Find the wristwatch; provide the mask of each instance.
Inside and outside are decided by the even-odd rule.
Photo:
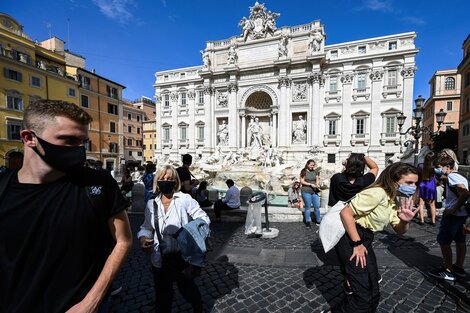
[[[356,247],[364,243],[364,241],[365,240],[361,239],[357,241],[351,241],[351,243],[350,243],[352,247]]]

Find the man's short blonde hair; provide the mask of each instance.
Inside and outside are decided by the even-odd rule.
[[[72,103],[60,100],[49,100],[41,99],[30,104],[26,109],[24,113],[23,124],[25,129],[29,129],[41,133],[47,125],[54,121],[54,117],[60,116],[68,118],[82,125],[87,125],[91,123],[92,117],[85,111],[76,105]]]

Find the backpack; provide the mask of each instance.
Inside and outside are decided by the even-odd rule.
[[[98,188],[101,186],[92,185],[94,186],[86,186],[87,195],[92,204],[93,208],[99,208],[107,205],[105,191],[106,189],[103,183],[102,188]],[[0,173],[0,203],[1,203],[6,193],[8,187],[13,176],[19,172],[15,170],[8,169]],[[93,173],[93,177],[95,181],[102,182],[104,181],[102,175],[96,175],[96,173]],[[85,170],[81,172],[86,174],[90,173]],[[97,179],[98,176],[102,179]]]

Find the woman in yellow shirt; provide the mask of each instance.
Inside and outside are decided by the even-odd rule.
[[[413,211],[413,202],[411,198],[416,191],[416,187],[418,180],[418,169],[406,163],[398,162],[389,166],[383,171],[374,184],[357,194],[355,198],[342,210],[340,214],[346,233],[340,240],[335,248],[339,259],[344,267],[353,291],[352,295],[326,312],[375,312],[379,302],[380,296],[378,280],[378,270],[376,258],[372,246],[374,232],[383,230],[390,223],[397,234],[403,234],[408,230],[409,224],[418,211]]]

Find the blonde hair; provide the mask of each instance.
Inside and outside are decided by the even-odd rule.
[[[158,187],[157,181],[162,179],[168,171],[169,173],[170,171],[171,177],[172,179],[176,181],[175,187],[174,188],[174,192],[176,192],[180,190],[181,184],[178,173],[177,172],[175,168],[171,165],[164,165],[157,171],[157,175],[155,175],[154,182],[155,189],[155,193],[160,193],[160,191]]]

